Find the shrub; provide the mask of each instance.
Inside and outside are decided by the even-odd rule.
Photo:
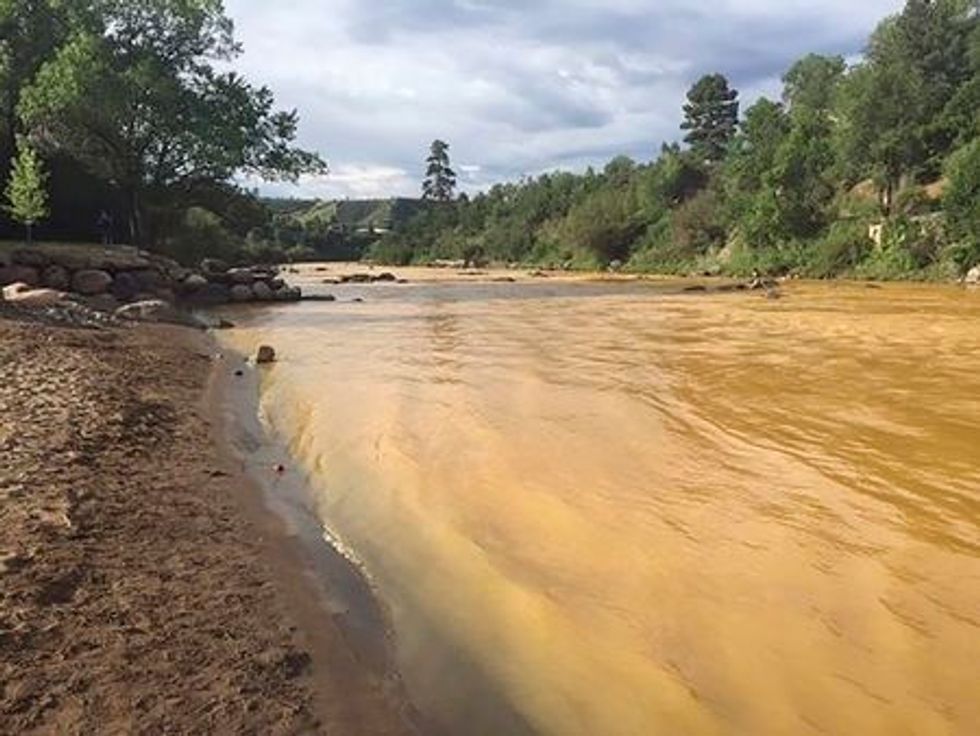
[[[946,171],[949,183],[944,200],[950,234],[957,244],[954,254],[958,267],[964,272],[980,261],[980,139],[979,137],[953,154],[948,161]]]
[[[812,243],[808,250],[809,274],[818,278],[827,278],[855,268],[873,252],[874,244],[868,234],[867,224],[861,221],[849,220],[834,223],[824,237]]]

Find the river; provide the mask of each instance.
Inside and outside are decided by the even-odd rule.
[[[410,284],[313,286],[341,300],[241,312],[226,339],[242,351],[272,343],[281,359],[262,379],[261,417],[309,474],[314,504],[325,529],[358,559],[390,613],[405,686],[420,709],[454,734],[587,736],[718,734],[975,734],[980,726],[980,293],[950,287],[793,284],[778,301],[750,293],[681,293],[670,283],[559,281],[417,281],[421,272],[406,271]],[[307,285],[329,274],[309,270]]]

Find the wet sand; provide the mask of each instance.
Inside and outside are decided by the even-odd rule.
[[[243,449],[225,424],[227,366],[205,336],[178,328],[154,327],[92,331],[0,320],[0,733],[323,733],[410,734],[409,713],[378,654],[372,659],[348,632],[317,571],[317,562],[286,519],[270,513],[261,489],[250,479]]]

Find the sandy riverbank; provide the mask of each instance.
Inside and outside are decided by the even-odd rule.
[[[283,521],[268,512],[221,427],[220,386],[225,366],[204,336],[179,328],[152,327],[92,331],[0,320],[0,733],[291,733],[408,734],[407,709],[373,666],[363,661],[310,582],[304,553]]]

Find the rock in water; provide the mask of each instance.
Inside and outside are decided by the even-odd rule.
[[[80,294],[87,296],[95,296],[106,292],[112,284],[113,280],[111,275],[105,271],[94,269],[77,271],[74,275],[72,281],[72,290]]]
[[[275,350],[270,346],[264,345],[259,347],[256,356],[255,361],[258,365],[275,363],[276,359],[276,355]]]

